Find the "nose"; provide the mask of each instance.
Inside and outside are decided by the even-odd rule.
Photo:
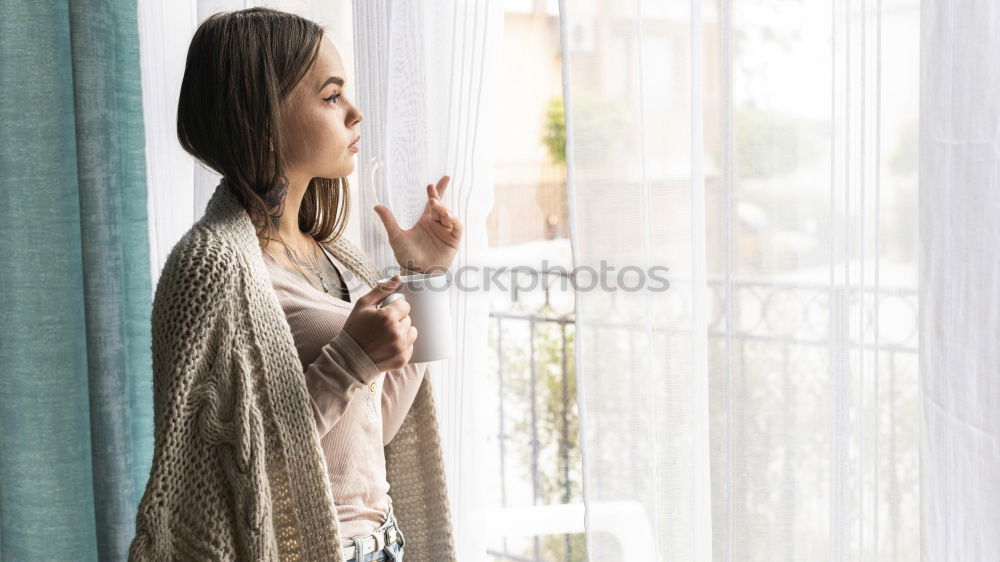
[[[355,107],[352,114],[352,118],[350,121],[350,126],[355,126],[363,120],[364,116],[363,112],[359,109]]]

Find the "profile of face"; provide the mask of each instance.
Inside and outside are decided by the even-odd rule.
[[[360,136],[357,128],[364,115],[343,93],[346,76],[341,56],[333,43],[325,33],[322,38],[317,59],[286,99],[283,106],[284,121],[282,128],[283,149],[282,153],[284,169],[290,174],[310,178],[316,177],[335,178],[348,176],[355,168],[355,151],[353,145]]]

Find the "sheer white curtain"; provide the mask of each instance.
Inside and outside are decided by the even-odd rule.
[[[765,0],[684,2],[585,0],[561,3],[572,242],[577,275],[577,367],[589,559],[605,561],[626,560],[630,552],[649,560],[915,560],[919,554],[917,275],[917,145],[920,7],[916,0],[823,2]],[[614,538],[624,525],[633,531],[625,541]],[[580,268],[609,273],[592,277]]]
[[[430,367],[442,433],[458,560],[483,560],[489,530],[477,516],[487,503],[488,491],[480,484],[485,460],[492,452],[479,436],[485,434],[484,405],[488,403],[482,384],[488,363],[487,332],[489,309],[485,292],[461,288],[481,287],[476,280],[482,266],[474,260],[487,248],[486,218],[492,205],[495,124],[494,109],[503,21],[502,3],[485,0],[354,0],[355,55],[360,104],[367,116],[359,154],[360,194],[358,205],[363,246],[383,267],[396,265],[379,218],[370,210],[377,200],[392,210],[402,228],[409,228],[418,218],[426,202],[426,185],[445,175],[452,176],[443,201],[467,226],[459,253],[451,269],[454,281],[451,294],[456,356]]]
[[[922,51],[920,178],[921,383],[921,554],[923,560],[978,561],[1000,560],[1000,312],[1000,83],[1000,6],[990,0],[956,3],[939,0],[923,0]]]
[[[411,227],[426,203],[425,186],[444,175],[452,176],[444,202],[466,225],[462,246],[451,271],[473,266],[472,258],[486,247],[485,219],[492,204],[492,180],[495,80],[503,20],[502,2],[440,2],[424,0],[353,2],[349,0],[258,2],[203,0],[166,4],[151,0],[140,0],[139,11],[149,187],[150,246],[154,287],[171,247],[202,213],[219,177],[196,162],[181,149],[176,137],[176,107],[188,44],[197,26],[210,14],[261,5],[296,13],[324,25],[341,54],[348,77],[346,92],[365,113],[357,168],[350,178],[355,202],[346,236],[369,253],[381,269],[396,265],[382,225],[372,208],[376,198],[392,210],[403,228]],[[456,356],[430,366],[441,427],[459,560],[476,560],[484,556],[487,530],[475,518],[487,491],[476,485],[477,466],[487,455],[480,451],[484,394],[476,386],[485,368],[488,309],[483,293],[458,291],[458,283],[451,299]],[[373,157],[379,162],[373,175]]]

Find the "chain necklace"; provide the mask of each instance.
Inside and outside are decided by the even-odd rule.
[[[332,288],[327,280],[324,278],[322,270],[318,265],[318,260],[316,260],[315,245],[312,248],[312,259],[311,263],[305,263],[301,262],[291,254],[298,253],[291,250],[287,244],[282,243],[285,249],[286,254],[296,265],[303,277],[308,281],[309,280],[305,273],[297,266],[302,265],[319,277],[322,288],[325,293],[329,293]]]

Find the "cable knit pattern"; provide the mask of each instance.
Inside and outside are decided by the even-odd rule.
[[[302,368],[287,320],[273,291],[250,218],[222,181],[209,201],[205,214],[171,250],[157,286],[152,310],[152,332],[155,445],[151,473],[136,516],[136,534],[129,551],[129,560],[343,560],[337,519],[323,455],[315,427]],[[394,510],[407,537],[406,556],[411,561],[455,560],[441,447],[429,376],[425,377],[399,432],[385,450],[387,478],[392,488]],[[371,287],[381,275],[361,251],[342,238],[324,246]]]

